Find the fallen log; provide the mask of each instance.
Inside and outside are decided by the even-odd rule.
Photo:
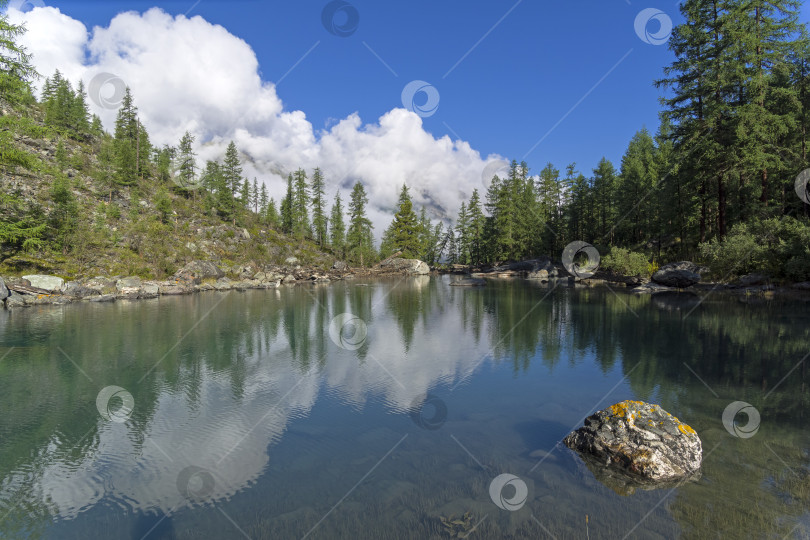
[[[6,285],[9,290],[17,292],[22,294],[39,295],[49,295],[54,294],[50,291],[34,287],[21,284],[7,284]]]

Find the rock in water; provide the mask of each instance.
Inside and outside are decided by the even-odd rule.
[[[6,286],[4,281],[1,276],[0,279],[0,301],[1,301],[5,300],[9,295],[10,297],[10,292]]]
[[[659,405],[636,401],[623,401],[596,413],[587,418],[583,427],[569,434],[563,441],[566,446],[580,453],[582,457],[594,460],[640,484],[661,483],[683,480],[698,476],[702,458],[702,443],[693,429],[662,409]]]

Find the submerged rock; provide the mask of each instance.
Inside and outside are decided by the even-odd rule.
[[[579,453],[592,469],[594,464],[608,470],[605,474],[622,481],[626,486],[654,484],[657,488],[668,482],[684,480],[698,476],[702,459],[702,443],[694,430],[664,410],[659,405],[636,401],[624,401],[597,412],[586,419],[584,426],[569,434],[563,441],[565,445]]]
[[[475,278],[465,278],[461,279],[455,280],[449,283],[450,286],[469,287],[473,287],[486,286],[487,283],[485,279]]]

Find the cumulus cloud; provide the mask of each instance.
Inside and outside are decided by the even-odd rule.
[[[229,141],[233,139],[244,156],[246,176],[259,178],[278,201],[283,192],[285,175],[301,166],[308,171],[319,165],[326,175],[329,198],[340,188],[345,194],[356,180],[365,183],[371,203],[369,211],[378,238],[389,222],[402,183],[408,183],[417,205],[426,205],[434,218],[454,218],[461,201],[469,197],[474,188],[486,189],[482,174],[488,163],[501,159],[499,155],[484,158],[465,141],[436,138],[425,130],[420,116],[404,109],[393,109],[372,123],[365,123],[356,112],[334,123],[328,130],[316,131],[301,110],[286,110],[273,82],[260,79],[259,64],[252,47],[220,25],[213,24],[200,17],[173,16],[156,7],[142,13],[132,11],[117,14],[106,27],[86,28],[84,24],[49,6],[24,13],[12,10],[8,14],[15,23],[25,21],[28,31],[22,39],[40,73],[50,76],[57,68],[73,82],[82,79],[86,85],[99,73],[115,74],[131,88],[141,116],[155,145],[176,144],[187,129],[197,137],[199,160],[220,159]],[[113,127],[116,112],[91,103],[91,110],[100,116],[107,130]],[[113,89],[110,84],[100,89],[107,97]]]

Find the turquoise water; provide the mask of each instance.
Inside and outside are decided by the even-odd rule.
[[[491,282],[486,288],[451,287],[449,276],[284,287],[276,290],[202,294],[109,304],[84,304],[0,312],[0,538],[325,538],[734,538],[810,538],[810,442],[806,356],[810,350],[810,304],[723,296],[634,297],[621,290],[576,288],[518,281]],[[705,447],[701,480],[666,489],[627,491],[599,478],[559,441],[591,412],[627,398],[655,402],[696,429]],[[722,412],[739,400],[760,413],[757,431],[741,412],[726,430]],[[493,480],[505,472],[517,479],[491,496]]]

